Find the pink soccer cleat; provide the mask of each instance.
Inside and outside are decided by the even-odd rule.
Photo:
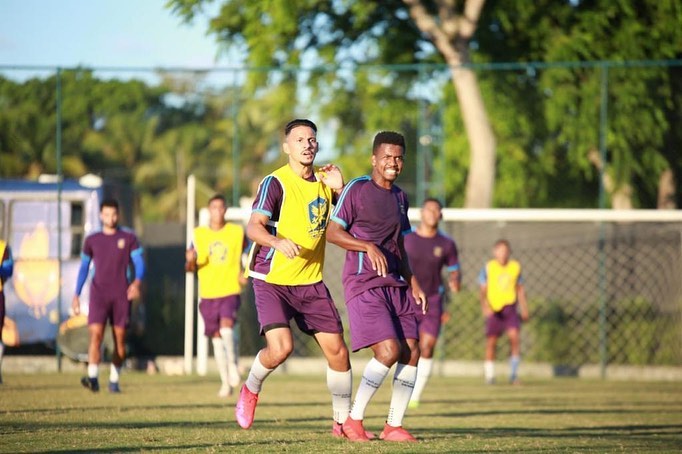
[[[238,424],[244,429],[249,429],[253,423],[256,407],[258,400],[258,394],[251,392],[245,384],[244,384],[241,389],[239,397],[235,409],[235,414]]]
[[[417,442],[416,438],[414,437],[401,426],[399,427],[393,427],[387,424],[386,423],[384,429],[380,435],[380,439],[387,441],[402,442]]]
[[[339,438],[348,438],[344,432],[343,429],[343,424],[335,422],[333,422],[332,432],[332,436]],[[374,439],[377,437],[372,432],[365,430],[365,436],[370,440]]]
[[[370,440],[363,426],[362,420],[355,420],[350,417],[349,416],[342,425],[342,431],[343,435],[351,441],[356,442],[369,442]]]

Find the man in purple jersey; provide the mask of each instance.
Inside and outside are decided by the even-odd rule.
[[[327,240],[347,250],[342,277],[350,326],[352,351],[370,347],[374,355],[365,368],[350,414],[343,426],[344,434],[353,441],[368,442],[363,423],[364,416],[367,405],[388,374],[390,368],[397,363],[393,383],[392,395],[388,417],[380,438],[387,441],[414,442],[415,438],[401,426],[416,379],[419,354],[417,322],[413,306],[406,296],[409,282],[415,300],[426,314],[427,301],[416,278],[412,274],[403,243],[403,235],[411,231],[407,216],[408,204],[407,194],[393,184],[403,168],[405,149],[404,137],[397,132],[383,131],[374,137],[371,176],[358,177],[347,184],[332,214],[332,221],[327,230]]]
[[[442,323],[446,322],[449,316],[444,310],[444,288],[441,272],[444,266],[448,272],[448,286],[451,292],[458,292],[460,288],[460,280],[458,254],[455,242],[449,237],[437,230],[442,216],[442,205],[436,198],[428,198],[422,203],[421,216],[421,221],[417,229],[405,237],[405,246],[409,259],[410,265],[428,300],[429,310],[427,314],[415,310],[418,323],[420,356],[417,371],[417,377],[414,390],[408,408],[417,408],[424,388],[431,374],[433,351],[440,333]],[[412,298],[409,291],[408,298]]]
[[[117,200],[107,199],[102,202],[100,209],[100,219],[102,223],[102,230],[89,235],[85,240],[81,255],[81,261],[72,308],[74,314],[79,315],[81,310],[79,298],[88,274],[91,261],[93,265],[93,275],[90,288],[88,319],[88,327],[90,338],[88,353],[88,376],[81,379],[81,384],[93,392],[99,391],[98,375],[101,358],[101,346],[107,321],[111,322],[114,341],[114,349],[109,380],[109,392],[120,393],[119,378],[122,364],[125,358],[125,336],[130,314],[130,301],[140,296],[140,287],[145,269],[142,255],[143,251],[135,235],[131,232],[118,227],[119,207]],[[131,262],[134,266],[135,278],[130,284],[128,278],[128,269]]]

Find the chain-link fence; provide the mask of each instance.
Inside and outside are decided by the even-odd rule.
[[[458,245],[463,276],[461,293],[448,295],[447,311],[453,316],[444,326],[436,354],[438,359],[479,360],[483,359],[485,342],[483,317],[480,308],[478,274],[485,262],[491,258],[492,245],[498,238],[507,238],[511,243],[514,257],[521,263],[532,318],[522,328],[522,354],[527,361],[548,362],[569,372],[585,364],[678,365],[682,362],[682,230],[682,222],[638,222],[634,220],[626,222],[489,221],[485,222],[447,220],[441,224],[442,230],[453,237]],[[325,281],[345,319],[343,292],[340,280],[344,257],[344,251],[329,245],[325,265]],[[319,355],[317,346],[297,330],[297,355]],[[504,340],[498,344],[500,359],[510,353]]]

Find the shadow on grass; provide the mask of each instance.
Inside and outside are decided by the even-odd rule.
[[[485,428],[431,428],[424,434],[415,429],[414,434],[424,440],[450,439],[452,435],[473,436],[481,438],[545,438],[549,439],[558,438],[605,438],[642,437],[660,439],[668,438],[668,441],[675,441],[681,446],[682,425],[676,424],[663,425],[659,424],[653,425],[641,424],[643,425],[609,425],[582,427],[573,427],[554,429],[546,429],[515,427],[495,428],[491,429]]]

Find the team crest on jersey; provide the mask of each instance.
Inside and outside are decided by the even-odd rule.
[[[125,239],[121,238],[117,240],[117,248],[120,249],[124,249],[125,247]]]
[[[433,255],[436,257],[442,257],[443,253],[443,251],[442,247],[438,246],[435,246],[433,250]]]
[[[322,236],[325,230],[327,222],[329,208],[329,204],[327,200],[319,196],[318,198],[309,203],[308,206],[309,227],[308,232],[311,238],[318,238]]]
[[[209,255],[211,259],[220,262],[224,262],[226,258],[227,254],[227,249],[223,243],[219,241],[215,241],[209,245]]]

